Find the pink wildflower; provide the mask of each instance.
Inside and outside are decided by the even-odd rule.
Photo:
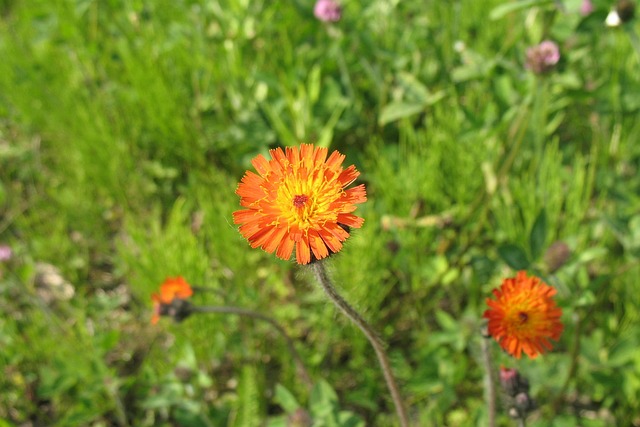
[[[332,0],[318,0],[314,7],[314,13],[315,17],[321,21],[326,22],[336,22],[340,20],[342,11],[340,5],[336,1]]]

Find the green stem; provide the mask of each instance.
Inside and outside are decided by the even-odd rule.
[[[311,387],[313,383],[309,375],[299,354],[295,348],[293,341],[279,323],[272,318],[263,314],[247,309],[229,306],[191,306],[191,312],[207,313],[230,314],[248,317],[266,322],[275,328],[285,340],[289,351],[295,362],[298,372],[308,387]]]
[[[334,287],[329,277],[323,261],[318,261],[311,264],[310,266],[317,280],[325,293],[344,315],[348,317],[363,333],[374,348],[388,388],[391,394],[400,423],[401,427],[408,427],[409,423],[407,414],[401,398],[398,386],[392,372],[389,360],[380,337],[356,310],[349,305],[338,293]]]

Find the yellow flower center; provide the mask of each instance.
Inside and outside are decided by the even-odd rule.
[[[539,301],[535,301],[530,295],[523,295],[512,302],[505,314],[505,322],[510,333],[523,337],[527,336],[533,333],[540,327],[543,320],[543,315],[545,308]]]
[[[289,227],[296,226],[302,231],[306,231],[318,224],[322,224],[328,221],[336,221],[337,214],[335,209],[330,209],[331,204],[341,196],[343,190],[338,180],[331,176],[327,179],[326,168],[322,168],[309,175],[305,169],[293,167],[289,174],[284,176],[278,188],[275,203],[286,220]]]

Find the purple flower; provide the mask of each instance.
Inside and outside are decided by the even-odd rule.
[[[526,67],[537,74],[543,74],[553,69],[560,59],[560,54],[558,46],[554,41],[545,40],[538,45],[528,48],[526,55]]]
[[[341,16],[341,7],[336,1],[332,0],[317,0],[317,1],[314,7],[314,13],[315,17],[321,21],[326,22],[336,22],[340,20]]]
[[[594,8],[593,4],[591,0],[583,0],[580,8],[580,12],[582,16],[586,16],[592,13],[594,9]]]
[[[0,261],[7,261],[11,259],[12,257],[12,252],[11,248],[7,245],[0,245]]]

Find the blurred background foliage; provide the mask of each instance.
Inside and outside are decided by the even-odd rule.
[[[513,361],[493,346],[495,364],[516,367],[530,380],[538,408],[529,419],[531,426],[640,426],[640,299],[636,290],[640,279],[640,120],[640,84],[637,22],[609,29],[603,23],[614,2],[595,0],[591,14],[580,14],[581,0],[343,1],[343,19],[332,25],[315,20],[312,1],[215,0],[158,2],[139,0],[0,0],[0,243],[11,247],[13,258],[0,262],[0,424],[4,426],[302,426],[312,419],[315,426],[394,426],[393,409],[368,342],[325,301],[304,268],[249,248],[232,223],[231,213],[239,207],[234,188],[255,155],[276,147],[308,142],[340,150],[361,172],[370,200],[357,211],[367,220],[329,264],[336,283],[388,342],[392,360],[415,425],[486,425],[480,348],[482,316],[490,290],[518,269],[527,269],[557,287],[566,331],[553,352],[533,361]],[[167,276],[180,275],[201,288],[193,298],[196,303],[244,307],[273,316],[292,337],[316,384],[310,389],[300,381],[286,344],[272,328],[248,318],[209,314],[150,326],[150,295]],[[562,57],[556,70],[537,76],[524,66],[527,48],[545,39],[557,41]],[[502,413],[500,426],[512,422]]]

